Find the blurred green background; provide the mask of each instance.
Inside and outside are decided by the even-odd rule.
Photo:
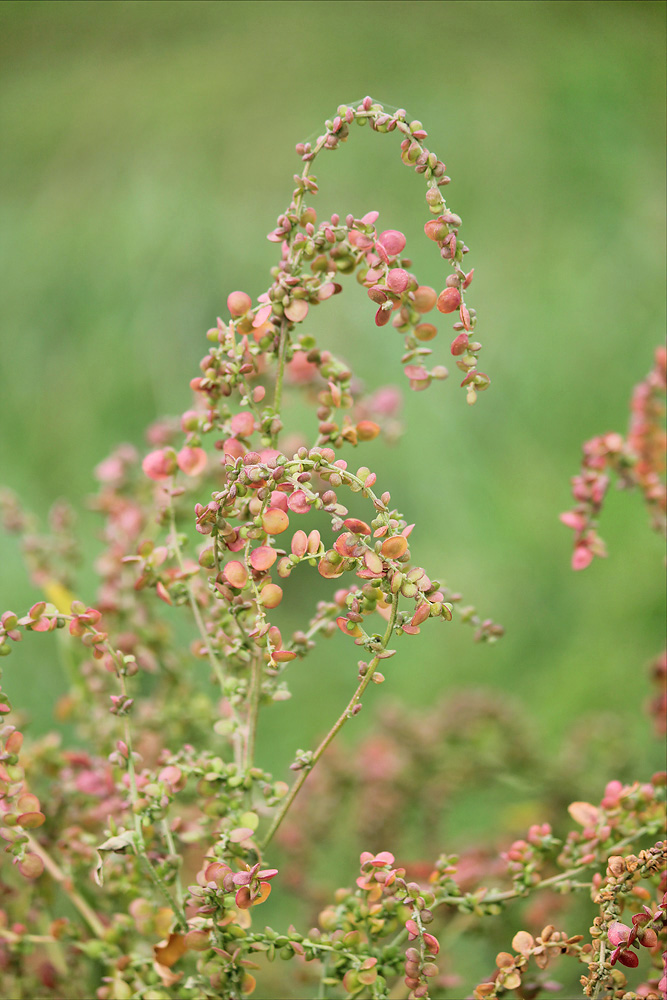
[[[611,493],[601,529],[611,554],[580,575],[569,569],[571,534],[556,518],[570,504],[569,479],[578,469],[581,441],[610,429],[625,430],[631,387],[646,374],[664,330],[664,4],[651,2],[217,2],[5,2],[0,5],[1,263],[0,478],[38,512],[63,495],[82,511],[81,530],[93,553],[96,519],[84,509],[94,466],[120,440],[141,445],[146,424],[190,405],[188,382],[206,348],[204,337],[232,289],[263,292],[277,249],[264,238],[291,197],[295,142],[315,137],[338,104],[371,95],[422,120],[451,177],[447,204],[462,217],[475,278],[471,291],[492,388],[470,409],[454,379],[405,398],[406,435],[398,446],[364,445],[357,451],[411,522],[414,558],[507,628],[506,638],[494,648],[474,646],[468,630],[456,625],[426,628],[387,669],[388,682],[372,699],[391,693],[413,706],[473,684],[518,698],[547,754],[556,752],[572,723],[602,709],[622,715],[623,751],[589,778],[593,797],[611,777],[647,777],[661,759],[642,708],[650,689],[644,667],[663,642],[663,558],[639,496]],[[348,144],[317,162],[319,213],[380,211],[380,227],[403,229],[419,280],[441,288],[447,271],[421,230],[427,216],[422,182],[399,163],[397,138],[355,129]],[[341,636],[293,671],[294,699],[267,712],[261,750],[282,778],[295,745],[310,746],[355,683],[355,657]],[[401,382],[399,337],[376,329],[365,293],[355,285],[315,316],[315,330],[373,386]],[[35,732],[51,724],[51,703],[64,684],[49,638],[34,636],[8,661],[4,683],[16,702],[29,707]],[[15,540],[0,536],[0,606],[20,611],[39,596],[25,578]],[[484,831],[498,823],[493,797],[472,803],[463,829]],[[449,322],[434,345],[448,360]],[[84,597],[92,595],[93,576],[82,574]]]

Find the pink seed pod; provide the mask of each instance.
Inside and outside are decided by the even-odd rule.
[[[281,603],[283,595],[282,588],[277,585],[277,584],[269,583],[264,586],[260,592],[261,604],[265,607],[271,609],[275,608]]]
[[[434,289],[429,286],[419,286],[414,293],[414,305],[417,311],[421,313],[425,313],[431,311],[436,304],[437,299],[437,295]]]
[[[299,529],[295,533],[292,539],[291,546],[291,552],[300,558],[305,555],[308,549],[308,539],[306,534],[303,530]]]
[[[433,241],[440,243],[449,235],[449,230],[446,224],[439,220],[429,220],[424,227],[424,231],[427,237]]]
[[[462,355],[467,350],[469,343],[468,334],[462,331],[452,342],[451,347],[451,354],[454,356]]]
[[[276,560],[277,555],[274,549],[269,546],[259,546],[250,553],[250,562],[254,570],[260,572],[264,572],[270,568]]]
[[[231,426],[234,437],[248,437],[255,431],[255,421],[253,415],[248,411],[243,411],[234,415],[231,420]]]
[[[395,256],[401,253],[405,247],[406,243],[406,238],[402,232],[395,230],[386,230],[379,235],[378,241],[389,255]]]
[[[294,323],[302,322],[307,316],[309,309],[308,303],[303,299],[295,299],[285,307],[284,313],[287,319]]]
[[[391,314],[389,310],[384,310],[381,306],[377,311],[375,317],[375,324],[380,327],[388,324],[391,318]]]
[[[191,448],[186,446],[180,450],[177,456],[178,465],[182,472],[190,476],[196,476],[205,470],[207,462],[207,455],[203,448]]]
[[[243,315],[251,309],[252,305],[252,300],[247,293],[240,291],[235,291],[230,293],[227,299],[227,307],[232,317],[238,317]]]
[[[409,285],[410,281],[410,277],[407,271],[402,268],[394,268],[389,271],[386,281],[389,288],[394,292],[398,294],[405,292]]]
[[[447,287],[438,295],[437,306],[438,310],[443,313],[450,313],[456,311],[461,306],[461,295],[457,287]]]
[[[168,479],[176,470],[177,465],[176,456],[172,449],[161,449],[148,453],[142,461],[142,469],[147,476],[155,481],[162,481]]]
[[[286,530],[289,525],[289,519],[287,514],[279,508],[268,508],[262,516],[262,525],[264,529],[268,534],[273,535],[281,533]]]

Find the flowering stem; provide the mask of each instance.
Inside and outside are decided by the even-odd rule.
[[[269,844],[282,822],[311,771],[335,737],[347,721],[353,714],[371,680],[380,660],[380,656],[376,654],[369,664],[366,672],[346,707],[314,752],[308,766],[303,768],[289,791],[261,845],[263,850]],[[398,603],[398,594],[393,595],[389,620],[383,637],[381,641],[381,651],[385,650],[392,635],[396,618]]]
[[[224,671],[220,662],[214,651],[190,582],[186,577],[184,561],[179,543],[172,495],[169,492],[169,505],[171,537],[174,552],[180,569],[182,573],[193,616],[208,656],[209,662],[222,692],[224,693],[225,677]],[[237,767],[241,768],[241,746],[239,738],[239,729],[234,732],[233,741],[234,757]],[[217,540],[214,549],[217,557]]]
[[[251,682],[250,686],[247,724],[246,733],[244,770],[248,772],[253,765],[255,750],[256,734],[262,679],[262,665],[260,656],[256,656],[253,661],[251,669]]]
[[[280,414],[282,401],[282,388],[284,376],[286,351],[287,345],[287,328],[288,324],[284,316],[281,321],[279,346],[278,355],[278,369],[276,375],[274,394],[274,402],[273,407],[277,418]],[[278,434],[277,432],[271,435],[272,439],[272,447],[276,445]]]
[[[104,938],[105,928],[93,910],[85,900],[71,885],[71,881],[43,847],[36,841],[32,835],[26,833],[31,851],[39,856],[48,872],[61,887],[75,907],[84,919],[97,938]]]

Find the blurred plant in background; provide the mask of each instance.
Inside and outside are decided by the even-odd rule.
[[[208,331],[209,348],[190,384],[196,402],[177,419],[151,425],[148,455],[124,444],[96,468],[105,547],[94,567],[101,580],[94,608],[74,598],[71,565],[78,555],[67,507],[53,509],[50,535],[41,538],[11,492],[2,494],[5,526],[22,536],[33,580],[47,596],[22,616],[6,611],[1,618],[0,651],[6,655],[26,632],[59,632],[71,690],[56,704],[57,717],[75,727],[82,746],[65,751],[53,736],[25,743],[8,698],[3,701],[1,801],[7,860],[0,941],[6,992],[16,995],[127,997],[240,997],[267,983],[268,995],[326,995],[427,997],[462,988],[458,937],[509,938],[492,920],[504,913],[520,927],[488,973],[487,943],[477,948],[475,998],[515,989],[521,998],[562,989],[542,972],[566,955],[581,965],[584,996],[660,998],[660,943],[667,933],[664,826],[665,772],[646,782],[609,780],[599,804],[571,801],[568,812],[581,831],[564,831],[561,774],[569,759],[550,760],[510,702],[470,693],[435,711],[385,710],[382,729],[352,751],[328,749],[348,721],[358,715],[370,684],[383,684],[385,664],[431,620],[470,622],[476,640],[495,642],[504,629],[461,603],[461,595],[412,563],[412,529],[366,465],[353,472],[337,452],[395,431],[396,393],[389,387],[366,394],[348,365],[305,330],[312,309],[343,291],[338,279],[355,273],[372,301],[376,327],[391,325],[405,338],[402,361],[408,386],[418,392],[449,373],[428,361],[438,328],[422,318],[434,308],[455,318],[451,351],[471,404],[491,380],[477,368],[476,312],[464,300],[473,275],[461,266],[468,249],[458,235],[462,220],[446,206],[441,189],[449,183],[443,162],[426,147],[423,124],[366,97],[358,106],[341,105],[316,142],[296,145],[304,165],[289,206],[268,238],[282,248],[270,288],[256,297],[234,291],[226,299],[230,316]],[[425,178],[431,219],[423,228],[453,270],[439,293],[414,277],[401,230],[376,230],[377,212],[318,220],[306,200],[318,191],[310,166],[320,151],[336,149],[356,125],[402,134],[401,160]],[[288,699],[289,666],[338,631],[361,652],[354,693],[314,750],[294,750],[291,787],[259,764],[260,710]],[[463,856],[441,853],[448,801],[494,774],[541,782],[550,815],[498,853],[463,831]],[[640,400],[627,449],[617,434],[599,439],[646,492],[651,505],[664,508],[664,471],[659,441],[664,374],[659,366]],[[332,836],[364,842],[355,889],[318,883],[317,866],[329,853]],[[288,892],[282,908],[321,909],[311,930],[261,928],[252,915],[282,881]],[[577,549],[589,546],[602,497],[598,462],[574,486],[582,506],[565,519],[578,531]],[[302,593],[289,591],[289,577],[302,565],[327,581],[349,578],[304,621]],[[287,431],[284,416],[299,389],[316,415],[316,427]],[[561,900],[585,892],[598,910],[592,923]],[[560,894],[517,915],[508,906],[546,890]],[[167,607],[186,608],[198,637],[185,636]],[[599,726],[605,753],[622,734],[613,720]],[[396,840],[404,837],[415,868],[395,863]],[[589,740],[569,750],[575,767],[586,768]],[[286,638],[283,599],[300,625]],[[291,961],[286,979],[270,964],[277,957]],[[641,969],[633,987],[617,966]],[[294,527],[304,515],[317,520],[310,532]],[[286,863],[272,867],[276,837]],[[575,920],[582,933],[566,934],[563,919]],[[209,667],[210,683],[197,668],[198,659]]]

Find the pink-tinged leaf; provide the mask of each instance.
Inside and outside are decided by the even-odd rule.
[[[599,817],[599,808],[587,802],[579,801],[571,803],[568,807],[568,811],[571,817],[579,824],[584,827],[589,827],[594,826]]]
[[[270,568],[276,560],[277,554],[275,550],[269,546],[259,546],[250,553],[250,562],[254,570],[260,572],[264,572]]]
[[[288,320],[295,323],[302,322],[307,316],[309,309],[308,302],[303,299],[294,299],[284,308],[284,313]]]
[[[464,326],[466,331],[471,331],[471,323],[469,311],[464,303],[462,303],[459,310],[460,318]]]
[[[391,852],[385,851],[380,852],[372,858],[371,863],[375,867],[382,867],[386,865],[392,865],[396,859]]]
[[[620,952],[617,960],[624,966],[630,968],[637,968],[639,964],[639,956],[633,951],[629,950],[625,950]]]
[[[373,225],[379,217],[379,212],[373,210],[366,213],[360,220],[363,224],[368,225]]]
[[[161,581],[158,581],[156,585],[156,592],[158,597],[164,602],[169,605],[173,605],[172,599],[167,589]]]
[[[412,940],[416,939],[419,935],[419,928],[415,921],[410,919],[406,921],[405,926],[408,933],[408,939]]]

